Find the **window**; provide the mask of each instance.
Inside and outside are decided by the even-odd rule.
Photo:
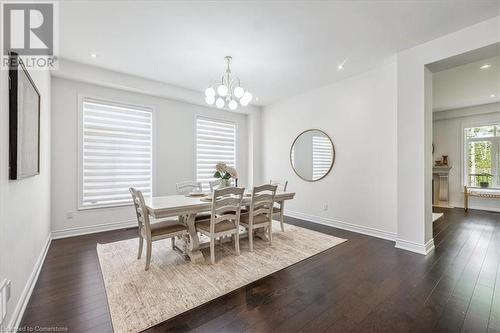
[[[234,123],[204,118],[198,117],[196,120],[196,177],[197,181],[202,182],[203,190],[207,190],[209,187],[208,183],[212,181],[216,163],[221,161],[226,163],[229,166],[236,167],[236,124]]]
[[[327,174],[331,166],[332,162],[332,146],[330,140],[326,136],[320,136],[312,135],[312,163],[313,175],[312,179],[316,180],[321,178]]]
[[[477,127],[471,127],[465,128],[465,161],[464,165],[466,186],[477,187],[500,188],[500,172],[499,168],[500,162],[500,125],[493,124]]]
[[[134,187],[141,191],[145,197],[152,195],[152,109],[128,106],[85,98],[82,102],[82,107],[80,141],[80,170],[79,209],[112,206],[131,204],[131,198],[128,187]]]

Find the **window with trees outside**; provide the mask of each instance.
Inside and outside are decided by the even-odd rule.
[[[487,188],[493,188],[500,189],[500,124],[495,123],[488,125],[476,127],[469,127],[465,128],[465,165],[464,165],[466,185],[470,187]]]

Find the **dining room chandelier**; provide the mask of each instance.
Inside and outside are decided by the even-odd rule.
[[[231,77],[230,63],[233,58],[230,56],[226,56],[225,59],[227,63],[227,68],[220,81],[205,90],[205,100],[207,104],[211,105],[215,104],[217,108],[223,108],[227,105],[230,110],[236,110],[240,104],[242,106],[247,106],[253,98],[252,94],[241,87],[241,80],[237,77]]]

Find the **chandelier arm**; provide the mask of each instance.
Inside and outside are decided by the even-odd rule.
[[[224,98],[229,106],[231,103],[230,109],[234,111],[237,107],[237,103],[243,106],[247,106],[240,103],[238,103],[240,98],[236,97],[234,94],[234,90],[237,86],[241,88],[241,81],[239,77],[231,77],[231,69],[230,65],[232,58],[231,56],[226,56],[225,59],[227,63],[226,69],[221,78],[220,83],[214,83],[211,87],[215,89],[215,97]],[[227,93],[223,96],[218,93],[219,87],[221,85],[225,86],[223,90],[227,89]],[[216,105],[220,108],[224,107],[223,106]],[[212,103],[206,102],[209,104],[214,104]]]
[[[239,77],[234,77],[231,81],[228,87],[231,91],[233,91],[235,87],[240,86],[241,88],[241,79],[240,81]],[[235,83],[237,80],[238,84],[236,86]]]

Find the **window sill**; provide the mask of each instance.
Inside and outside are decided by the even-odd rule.
[[[116,204],[102,205],[98,205],[86,206],[82,206],[77,208],[77,211],[83,211],[99,209],[108,208],[117,208],[129,206],[133,206],[133,203],[131,202],[127,203]]]

